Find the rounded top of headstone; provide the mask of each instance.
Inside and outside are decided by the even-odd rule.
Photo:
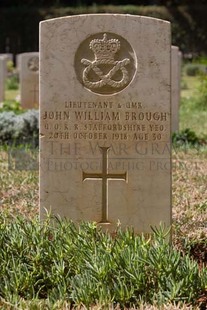
[[[93,19],[93,18],[97,19],[97,17],[101,19],[101,18],[108,19],[106,18],[112,19],[110,18],[129,19],[134,19],[138,20],[139,19],[143,21],[144,23],[145,21],[148,23],[150,22],[155,23],[159,23],[168,25],[172,24],[168,21],[153,17],[137,15],[130,14],[126,14],[106,13],[96,13],[94,14],[82,14],[70,16],[66,16],[54,18],[46,20],[40,22],[40,26],[44,24],[58,22],[64,22],[67,20],[71,20],[77,19],[82,20],[80,19],[88,18]]]

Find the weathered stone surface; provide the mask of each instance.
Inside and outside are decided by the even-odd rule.
[[[125,15],[100,14],[65,17],[42,22],[40,28],[40,99],[41,107],[40,150],[40,216],[44,217],[45,209],[78,222],[83,220],[99,222],[110,230],[115,229],[118,221],[124,227],[132,226],[138,232],[150,232],[150,226],[157,226],[162,222],[169,226],[171,222],[171,155],[170,104],[171,91],[170,78],[170,54],[171,50],[170,33],[170,24],[162,20],[145,17]]]

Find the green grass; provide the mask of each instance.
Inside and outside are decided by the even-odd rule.
[[[207,135],[207,101],[205,106],[199,106],[198,98],[202,94],[200,93],[201,83],[201,76],[192,76],[194,77],[183,75],[182,82],[186,89],[181,89],[181,98],[179,114],[180,124],[180,130],[185,130],[183,129],[189,128],[194,131],[195,131],[197,135],[202,137]]]
[[[181,97],[186,99],[187,98],[191,98],[197,95],[197,90],[200,84],[199,76],[188,76],[184,74],[182,77],[182,84],[185,85],[184,89],[182,89],[181,93]]]
[[[11,222],[11,215],[5,222],[5,215],[0,215],[0,260],[1,264],[0,285],[0,296],[10,304],[19,307],[21,300],[47,300],[51,308],[58,302],[66,302],[72,305],[79,306],[84,305],[88,308],[95,303],[102,306],[117,305],[131,307],[138,306],[142,303],[157,304],[161,305],[170,302],[195,302],[205,291],[205,286],[207,282],[207,270],[199,268],[198,264],[187,255],[183,256],[180,252],[172,248],[166,241],[166,231],[162,228],[154,230],[150,237],[138,236],[131,231],[122,232],[118,227],[115,235],[104,233],[93,223],[83,223],[77,227],[72,222],[56,219],[53,227],[47,219],[41,226],[37,220],[26,221],[22,218],[17,218]]]
[[[207,136],[207,108],[206,110],[202,109],[197,109],[195,105],[195,101],[193,97],[188,99],[181,99],[179,114],[180,124],[180,128],[178,129],[182,130],[188,128],[189,128],[195,132],[199,136],[204,137],[202,136]]]

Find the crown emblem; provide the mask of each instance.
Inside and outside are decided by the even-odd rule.
[[[90,42],[90,49],[92,49],[94,53],[96,62],[97,61],[102,60],[110,60],[114,61],[114,57],[117,52],[120,48],[120,41],[117,39],[107,39],[107,35],[105,33],[103,36],[103,39],[95,39]]]

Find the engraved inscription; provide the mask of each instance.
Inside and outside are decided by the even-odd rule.
[[[75,55],[75,65],[77,76],[82,85],[89,90],[99,94],[113,94],[118,92],[125,88],[132,80],[136,71],[136,56],[130,44],[122,37],[114,33],[97,33],[88,38],[81,43]]]
[[[108,173],[108,159],[107,157],[110,147],[100,147],[100,148],[102,152],[102,172],[100,173],[89,173],[83,172],[83,181],[87,179],[101,179],[102,181],[102,218],[100,223],[109,223],[108,220],[108,180],[122,180],[126,181],[127,179],[126,172],[121,174],[117,173],[117,174]]]
[[[168,131],[170,115],[168,112],[155,110],[151,111],[146,110],[142,103],[139,101],[126,102],[104,101],[91,102],[83,101],[65,101],[63,110],[49,111],[45,111],[41,114],[44,121],[44,134],[51,140],[68,140],[72,141],[83,140],[103,140],[103,142],[107,140],[116,141],[165,141],[168,139],[167,135]],[[122,108],[118,109],[120,105]]]

